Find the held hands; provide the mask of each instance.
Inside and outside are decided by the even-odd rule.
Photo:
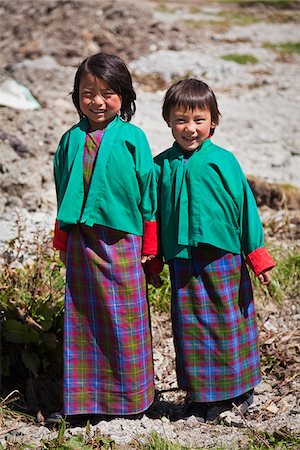
[[[155,255],[149,255],[143,254],[141,257],[141,263],[143,264],[153,259],[154,259]]]
[[[271,279],[270,270],[266,270],[258,275],[258,278],[259,280],[262,285],[269,285],[271,281]]]
[[[146,276],[147,283],[150,284],[156,288],[158,288],[162,286],[163,282],[158,274],[151,274],[147,273]],[[144,264],[154,259],[155,257],[155,255],[147,255],[143,254],[141,258],[141,263]]]

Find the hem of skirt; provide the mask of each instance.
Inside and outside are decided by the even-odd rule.
[[[155,398],[155,392],[152,393],[154,394],[150,397],[152,398],[146,404],[145,408],[143,408],[135,409],[129,412],[119,411],[114,411],[108,412],[101,409],[94,408],[92,409],[88,408],[84,409],[85,408],[76,409],[74,413],[74,407],[70,410],[64,410],[64,414],[67,416],[75,415],[88,414],[95,414],[113,416],[118,416],[120,415],[125,416],[129,416],[145,412],[150,407],[153,402]]]
[[[203,396],[202,394],[196,395],[198,394],[194,392],[190,392],[188,388],[186,387],[184,388],[179,386],[180,389],[187,392],[187,397],[188,395],[189,400],[196,402],[211,402],[227,400],[237,397],[252,389],[254,389],[262,380],[261,376],[259,379],[257,379],[252,383],[235,392],[234,394],[229,394],[224,393],[224,395],[218,396],[212,396],[208,399],[207,400],[207,396]]]

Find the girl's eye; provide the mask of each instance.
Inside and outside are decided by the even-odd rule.
[[[105,97],[106,98],[116,94],[114,91],[107,91],[103,93],[103,97]]]

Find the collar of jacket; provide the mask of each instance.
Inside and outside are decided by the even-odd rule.
[[[67,149],[67,161],[62,178],[66,180],[66,184],[62,189],[58,201],[58,220],[67,224],[77,223],[80,221],[85,222],[92,209],[95,202],[95,197],[98,191],[95,186],[101,178],[101,174],[105,173],[105,169],[110,151],[110,146],[103,145],[107,139],[114,141],[114,135],[118,130],[118,126],[122,121],[118,115],[107,125],[101,144],[105,151],[102,152],[102,158],[97,158],[94,170],[94,174],[92,178],[89,191],[84,210],[82,210],[84,195],[83,172],[83,157],[86,133],[89,126],[88,120],[84,118],[71,129],[68,134]]]
[[[176,141],[171,148],[171,159],[177,159],[178,163],[175,174],[175,208],[178,208],[179,215],[178,216],[178,243],[181,245],[187,245],[189,236],[189,215],[185,212],[190,210],[189,205],[189,198],[186,180],[186,173],[189,167],[193,162],[202,160],[203,158],[212,147],[212,141],[208,138],[195,150],[188,160],[184,161],[184,153]]]
[[[70,132],[69,143],[69,156],[68,154],[69,162],[70,167],[73,163],[75,157],[76,157],[78,150],[83,150],[85,144],[85,140],[86,134],[89,128],[89,124],[88,120],[85,116],[80,122],[75,125],[71,128]],[[109,123],[105,130],[108,130],[112,128],[117,125],[117,124],[121,119],[117,114],[114,119]]]

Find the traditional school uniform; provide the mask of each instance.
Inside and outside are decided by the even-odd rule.
[[[208,402],[230,399],[248,391],[261,380],[258,335],[251,282],[245,262],[258,274],[263,270],[274,266],[274,262],[264,247],[263,230],[254,197],[239,164],[233,154],[215,145],[208,138],[193,154],[183,152],[175,141],[172,147],[155,158],[159,191],[158,203],[161,239],[162,255],[169,265],[172,288],[172,316],[178,384],[180,388],[187,391],[191,401]]]
[[[150,324],[144,272],[141,263],[141,253],[156,253],[155,229],[156,191],[152,157],[148,142],[142,130],[131,124],[123,121],[117,116],[104,130],[89,131],[87,119],[83,119],[63,135],[54,159],[54,170],[57,194],[58,208],[54,239],[54,248],[67,251],[65,308],[64,317],[64,413],[68,415],[81,414],[107,414],[120,415],[133,414],[146,410],[153,401],[154,395],[153,366]]]

